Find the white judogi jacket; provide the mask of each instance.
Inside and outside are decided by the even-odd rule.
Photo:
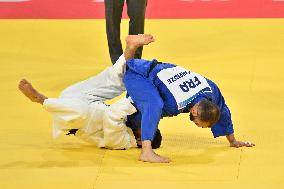
[[[125,125],[126,116],[135,113],[136,111],[135,107],[131,104],[129,99],[123,98],[109,106],[103,103],[104,100],[111,99],[122,94],[125,90],[122,80],[122,78],[125,72],[125,59],[123,54],[114,65],[106,69],[98,75],[75,84],[65,89],[58,98],[49,98],[44,101],[43,106],[46,110],[52,114],[53,120],[53,135],[56,139],[63,131],[65,133],[71,129],[80,129],[76,132],[76,136],[99,147],[103,147],[111,149],[128,149],[132,147],[136,147],[136,141],[134,136],[132,130]]]

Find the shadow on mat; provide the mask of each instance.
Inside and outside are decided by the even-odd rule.
[[[0,164],[0,169],[15,168],[43,168],[64,167],[62,168],[71,167],[95,167],[100,166],[103,162],[111,162],[116,167],[124,167],[122,166],[132,167],[141,166],[141,162],[137,161],[141,149],[119,150],[114,150],[100,149],[89,145],[74,143],[62,143],[49,146],[48,145],[32,146],[28,146],[26,150],[38,151],[39,158],[34,158],[24,157],[25,160],[22,160],[11,162],[4,164]],[[178,134],[164,135],[163,143],[160,149],[156,150],[161,155],[169,156],[172,160],[174,165],[193,164],[208,164],[214,162],[217,156],[229,150],[228,144],[227,143],[214,138],[198,136],[187,133],[185,134]],[[145,166],[159,166],[162,164],[150,164],[144,163]]]
[[[24,155],[22,160],[15,161],[3,164],[0,164],[0,169],[19,168],[49,168],[60,167],[64,168],[73,167],[92,167],[92,166],[96,167],[101,164],[106,150],[93,147],[89,145],[79,144],[64,143],[59,145],[49,146],[40,145],[40,147],[35,145],[36,146],[29,146],[25,148],[27,149],[22,149]],[[34,151],[33,155],[27,156],[27,151]],[[21,157],[17,158],[21,160]]]

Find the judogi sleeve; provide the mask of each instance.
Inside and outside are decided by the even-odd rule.
[[[131,129],[126,126],[125,123],[127,115],[130,115],[136,112],[136,108],[132,105],[128,99],[124,98],[121,99],[115,103],[109,106],[106,110],[103,121],[104,133],[104,139],[105,147],[111,149],[128,149],[132,147],[136,147],[137,146],[135,137]]]
[[[212,132],[214,137],[216,138],[216,137],[229,135],[234,133],[233,124],[231,118],[231,114],[229,109],[226,104],[222,107],[220,118],[219,120],[211,129]]]

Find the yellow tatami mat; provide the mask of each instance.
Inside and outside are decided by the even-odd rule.
[[[30,80],[36,88],[49,97],[56,97],[62,89],[73,83],[98,73],[111,64],[108,54],[104,20],[0,20],[0,111],[1,117],[0,136],[0,189],[87,189],[124,188],[147,189],[160,188],[166,189],[201,188],[284,188],[284,128],[283,124],[284,94],[284,19],[224,19],[214,20],[146,20],[146,32],[155,35],[156,42],[144,48],[143,57],[178,64],[212,79],[219,85],[232,112],[236,137],[241,140],[253,142],[257,145],[253,148],[230,148],[225,138],[213,138],[210,130],[198,128],[188,120],[188,115],[181,115],[177,117],[162,119],[160,126],[164,139],[161,147],[157,152],[172,159],[171,164],[159,164],[143,163],[138,161],[139,149],[117,151],[96,148],[71,136],[64,136],[54,141],[51,135],[51,116],[40,105],[32,103],[17,90],[18,81],[23,78]],[[122,39],[126,36],[128,24],[125,19],[122,24]]]

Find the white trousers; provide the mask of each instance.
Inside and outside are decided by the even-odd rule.
[[[75,84],[67,88],[60,94],[59,98],[49,98],[44,101],[43,106],[46,110],[52,114],[53,120],[53,136],[58,137],[63,132],[69,131],[71,129],[78,129],[76,136],[99,147],[103,147],[111,149],[128,149],[132,147],[136,147],[136,141],[132,131],[125,124],[126,116],[132,114],[137,111],[127,98],[123,98],[109,106],[103,103],[104,100],[111,99],[122,94],[125,90],[122,80],[122,78],[125,72],[125,57],[122,55],[113,66],[106,69],[98,75]]]

